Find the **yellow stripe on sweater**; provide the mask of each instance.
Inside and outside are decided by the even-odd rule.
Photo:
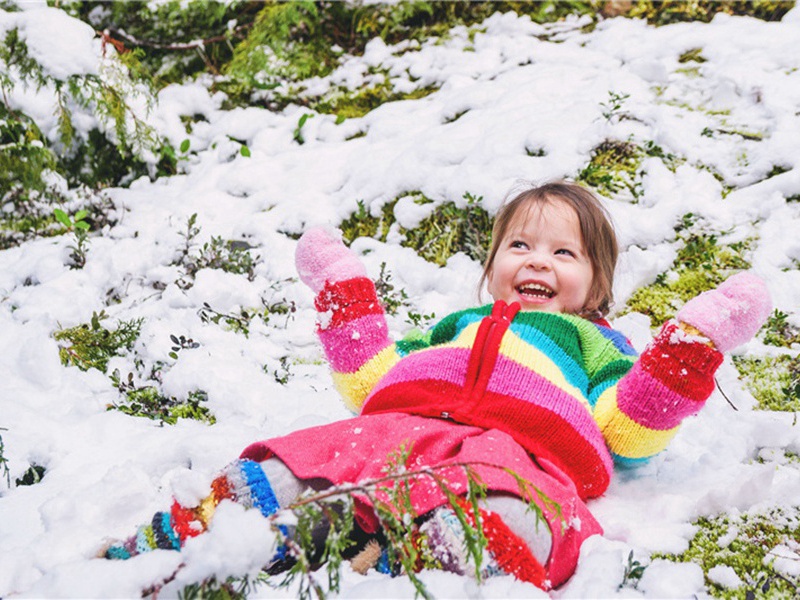
[[[561,368],[546,354],[535,348],[529,343],[520,338],[509,329],[503,338],[499,351],[507,358],[540,375],[546,379],[553,385],[577,399],[583,400],[588,409],[588,401],[585,397],[584,392],[567,381]]]
[[[677,432],[679,427],[666,430],[654,430],[637,423],[621,412],[617,404],[616,387],[611,387],[601,394],[595,406],[594,417],[602,432],[609,448],[613,453],[621,457],[637,459],[650,457],[665,449]]]
[[[394,345],[389,345],[362,365],[357,371],[350,373],[333,372],[332,376],[335,387],[340,394],[346,407],[355,414],[359,412],[366,398],[377,383],[399,359]]]

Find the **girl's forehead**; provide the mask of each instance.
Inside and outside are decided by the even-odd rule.
[[[578,215],[574,208],[564,201],[559,199],[549,199],[545,201],[532,201],[520,206],[509,223],[508,234],[522,232],[527,230],[544,228],[548,230],[557,229],[564,233],[568,232],[577,234],[580,238],[580,223]]]

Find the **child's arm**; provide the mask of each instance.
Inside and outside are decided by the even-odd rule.
[[[378,299],[374,284],[367,276],[364,266],[355,254],[342,243],[339,232],[323,228],[315,228],[306,232],[299,241],[296,251],[295,261],[299,276],[316,294],[315,305],[319,313],[318,333],[333,372],[334,382],[346,405],[352,412],[358,412],[366,397],[377,382],[399,358],[389,337],[384,312]]]
[[[665,448],[674,436],[684,418],[697,413],[714,390],[714,373],[723,360],[723,353],[751,339],[765,321],[771,310],[771,302],[764,282],[751,273],[742,273],[730,278],[716,289],[702,294],[688,302],[676,315],[676,320],[666,323],[629,372],[614,386],[607,389],[598,397],[594,415],[618,464],[634,464],[645,461]]]

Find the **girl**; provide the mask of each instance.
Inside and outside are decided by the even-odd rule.
[[[392,343],[374,285],[358,258],[331,231],[312,228],[299,241],[295,258],[299,274],[316,296],[319,336],[331,365],[335,384],[355,418],[251,444],[214,482],[212,494],[197,507],[174,505],[169,513],[159,513],[131,539],[108,549],[106,556],[121,559],[154,547],[179,549],[187,538],[205,529],[217,504],[226,497],[260,509],[266,516],[292,503],[305,489],[380,478],[389,455],[403,445],[410,449],[407,469],[470,463],[489,492],[480,514],[492,562],[487,572],[506,572],[545,589],[560,585],[573,573],[583,540],[602,531],[584,502],[605,492],[615,464],[638,465],[665,448],[683,419],[698,412],[714,388],[713,374],[723,360],[722,353],[752,338],[772,310],[764,283],[751,273],[741,273],[687,303],[638,358],[629,343],[604,320],[612,301],[612,281],[618,251],[615,233],[601,204],[590,192],[575,184],[558,182],[526,190],[502,207],[497,215],[482,279],[495,303],[450,314],[422,337]],[[410,489],[411,503],[431,553],[446,571],[467,572],[462,532],[443,491],[428,478],[420,477]],[[544,528],[522,494],[512,471],[560,506],[560,515],[536,497],[548,525]],[[366,498],[356,498],[356,520],[365,533],[375,532],[379,524]],[[466,474],[456,467],[445,471],[450,490],[467,490]]]

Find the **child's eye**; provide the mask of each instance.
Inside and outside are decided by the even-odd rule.
[[[564,255],[572,257],[575,257],[575,253],[568,249],[561,248],[563,249],[558,249],[555,253],[555,254],[560,255]]]
[[[527,248],[527,244],[524,242],[519,240],[515,240],[510,243],[510,247],[513,248],[519,248],[523,249]]]

